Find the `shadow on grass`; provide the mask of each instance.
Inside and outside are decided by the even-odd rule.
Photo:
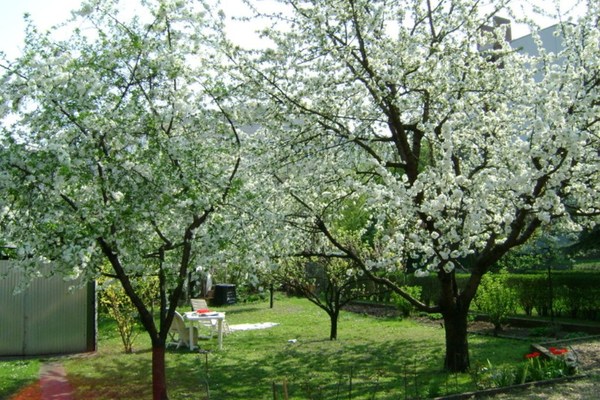
[[[240,308],[230,309],[226,307],[221,307],[223,308],[218,308],[220,312],[221,311],[226,313],[226,315],[237,315],[249,313],[258,311],[262,311],[263,309],[256,307],[252,307]]]
[[[151,360],[147,355],[148,351],[144,351],[122,357],[114,357],[109,360],[90,360],[85,369],[73,368],[67,368],[68,379],[75,391],[75,398],[82,398],[94,400],[107,399],[137,399],[152,398],[151,387],[152,378],[150,374],[151,369]]]
[[[186,358],[183,362],[188,371],[196,371],[198,383],[208,381],[211,392],[217,399],[253,399],[270,398],[275,384],[281,393],[285,381],[291,398],[321,399],[333,399],[342,398],[369,399],[376,395],[376,399],[391,399],[425,397],[432,393],[431,384],[439,386],[448,380],[445,373],[433,365],[441,366],[439,351],[425,346],[421,348],[407,341],[396,341],[383,344],[362,343],[358,344],[332,342],[328,340],[312,340],[286,345],[266,356],[249,361],[247,355],[213,353],[208,356],[208,377],[206,373],[204,356],[200,356],[196,359]],[[407,346],[413,350],[407,352]]]
[[[278,386],[281,393],[285,381],[291,398],[306,399],[336,399],[340,398],[367,399],[398,399],[427,398],[475,390],[477,383],[470,374],[450,374],[442,369],[444,353],[443,344],[433,343],[427,340],[409,339],[379,342],[349,340],[331,341],[312,338],[274,347],[267,355],[248,362],[248,354],[211,355],[209,361],[209,381],[216,398],[225,399],[269,398],[274,384]],[[500,346],[493,339],[489,341],[474,341],[471,352],[480,354],[474,361],[489,358],[494,359],[493,349],[506,353],[505,345]],[[520,360],[520,350],[516,349],[513,361]]]
[[[281,400],[285,381],[290,399],[338,399],[371,400],[426,398],[474,390],[469,374],[448,374],[442,370],[444,351],[443,330],[387,317],[377,319],[346,313],[342,314],[340,321],[339,341],[326,340],[329,330],[327,315],[309,306],[302,306],[298,300],[290,299],[284,307],[269,309],[264,305],[245,305],[238,308],[222,307],[228,316],[241,315],[240,319],[231,318],[237,323],[249,319],[260,321],[269,320],[282,323],[278,327],[262,330],[235,332],[225,338],[223,351],[216,351],[216,340],[202,341],[200,345],[211,352],[206,354],[170,347],[166,353],[169,399],[272,399],[274,385]],[[78,398],[95,399],[136,399],[151,398],[151,358],[149,341],[145,339],[146,347],[131,355],[115,354],[114,339],[108,345],[110,350],[96,360],[90,358],[85,365],[74,364],[68,369],[69,377],[78,389]],[[477,360],[508,360],[507,353],[514,352],[516,358],[522,357],[522,350],[512,343],[492,338],[470,338],[471,355],[477,354]],[[288,339],[297,339],[292,344]],[[496,359],[494,352],[501,355]]]
[[[356,337],[334,341],[309,335],[289,344],[275,328],[269,331],[252,331],[227,336],[224,351],[215,351],[215,341],[206,342],[209,352],[204,354],[184,348],[169,348],[166,355],[168,388],[171,399],[273,399],[273,386],[283,399],[283,386],[285,381],[289,397],[293,399],[398,399],[427,398],[475,390],[475,384],[468,374],[449,374],[442,370],[444,344],[427,338],[410,337],[377,341]],[[150,348],[125,357],[121,355],[102,360],[89,366],[84,371],[69,370],[69,378],[78,391],[78,398],[95,399],[132,399],[151,398],[151,372]],[[471,353],[478,355],[476,359],[472,356],[472,361],[488,358],[494,359],[494,350],[503,354],[513,350],[516,357],[520,357],[521,349],[512,350],[512,341],[505,342],[492,338],[471,338]]]

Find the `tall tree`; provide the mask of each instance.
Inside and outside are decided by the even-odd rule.
[[[510,1],[479,2],[459,0],[283,0],[282,13],[270,16],[273,25],[263,33],[269,38],[265,50],[239,64],[264,98],[263,129],[256,139],[268,142],[273,185],[282,195],[269,204],[287,216],[281,247],[289,253],[314,252],[314,231],[321,233],[315,256],[345,257],[375,281],[389,287],[422,311],[443,314],[446,343],[445,367],[452,371],[468,370],[467,313],[484,274],[509,250],[526,242],[540,227],[558,222],[575,228],[583,215],[594,219],[599,213],[599,118],[598,3],[590,3],[588,13],[575,24],[563,24],[556,29],[564,48],[557,54],[542,49],[532,56],[514,50],[505,39],[504,27],[483,30]],[[436,274],[441,284],[439,303],[428,307],[383,275],[387,272],[404,270],[409,264],[418,266],[417,275]],[[362,203],[365,216],[354,228],[340,228],[345,208],[350,202]],[[459,288],[454,275],[466,256],[471,259],[467,284]]]
[[[229,102],[227,84],[218,49],[223,20],[206,3],[163,0],[141,1],[133,18],[118,1],[96,0],[86,2],[69,23],[42,34],[29,24],[23,54],[14,61],[2,60],[0,117],[4,120],[0,140],[0,180],[3,239],[15,245],[19,264],[34,271],[38,261],[51,261],[56,273],[94,277],[101,272],[102,263],[108,261],[113,270],[108,274],[119,280],[137,310],[152,343],[153,399],[166,399],[165,350],[167,336],[190,266],[210,263],[211,257],[220,255],[225,238],[233,235],[227,228],[226,205],[239,190],[240,140]],[[155,316],[136,288],[136,283],[150,276],[158,277],[159,315]]]

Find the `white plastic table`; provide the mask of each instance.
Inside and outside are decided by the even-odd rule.
[[[218,348],[222,350],[223,332],[223,323],[225,319],[225,312],[214,312],[204,313],[200,314],[194,311],[184,313],[184,318],[190,321],[189,328],[189,342],[190,350],[194,350],[193,334],[193,330],[195,326],[199,326],[201,322],[217,320],[218,336]]]

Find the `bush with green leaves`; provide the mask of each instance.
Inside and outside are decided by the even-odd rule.
[[[404,317],[409,317],[415,309],[413,305],[408,301],[396,293],[392,293],[392,300]],[[403,288],[411,297],[418,299],[421,296],[422,288],[418,286],[407,286]]]
[[[478,309],[482,312],[488,315],[489,319],[494,325],[494,330],[495,334],[502,329],[502,325],[510,315],[515,313],[517,304],[515,291],[507,285],[508,279],[508,272],[500,272],[502,273],[485,275],[482,279],[480,288],[474,301]]]
[[[118,281],[105,279],[100,281],[101,292],[100,297],[100,303],[104,308],[110,317],[115,320],[122,341],[124,353],[133,353],[133,343],[141,331],[136,326],[139,319],[138,311]],[[157,284],[151,278],[149,281],[138,285],[139,292],[146,301],[147,299],[147,304],[153,304],[152,298],[153,296],[153,287]]]
[[[118,284],[110,284],[105,287],[101,293],[100,300],[101,304],[105,307],[110,317],[116,321],[118,330],[121,337],[125,353],[133,353],[133,341],[139,335],[139,331],[135,329],[135,324],[137,316],[137,312],[131,301],[126,295],[123,289]]]

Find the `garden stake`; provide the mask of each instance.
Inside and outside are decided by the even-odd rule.
[[[344,375],[340,374],[337,385],[336,395],[335,399],[338,400],[339,398],[343,376]]]
[[[198,353],[198,357],[201,365],[201,360],[200,358],[203,353],[205,356],[205,384],[206,390],[207,400],[210,400],[209,378],[208,354],[211,352],[210,351],[201,349],[199,349]]]
[[[377,376],[377,381],[375,382],[375,386],[372,391],[371,394],[372,392],[371,400],[375,400],[375,397],[378,391],[379,385],[379,379]]]
[[[454,373],[455,381],[455,386],[454,390],[456,391],[458,387],[458,373]]]
[[[449,393],[449,374],[446,374],[446,393]]]
[[[407,374],[408,374],[407,370],[407,366],[405,363],[404,368],[404,396],[405,400],[409,399],[408,398],[408,378]]]
[[[288,396],[287,379],[286,377],[283,382],[283,392],[284,400],[289,400]]]
[[[418,378],[417,373],[417,362],[415,358],[414,363],[414,376],[415,394],[415,398],[419,398]]]
[[[353,367],[350,368],[349,385],[349,399],[351,400],[352,398],[352,387],[353,371]]]

